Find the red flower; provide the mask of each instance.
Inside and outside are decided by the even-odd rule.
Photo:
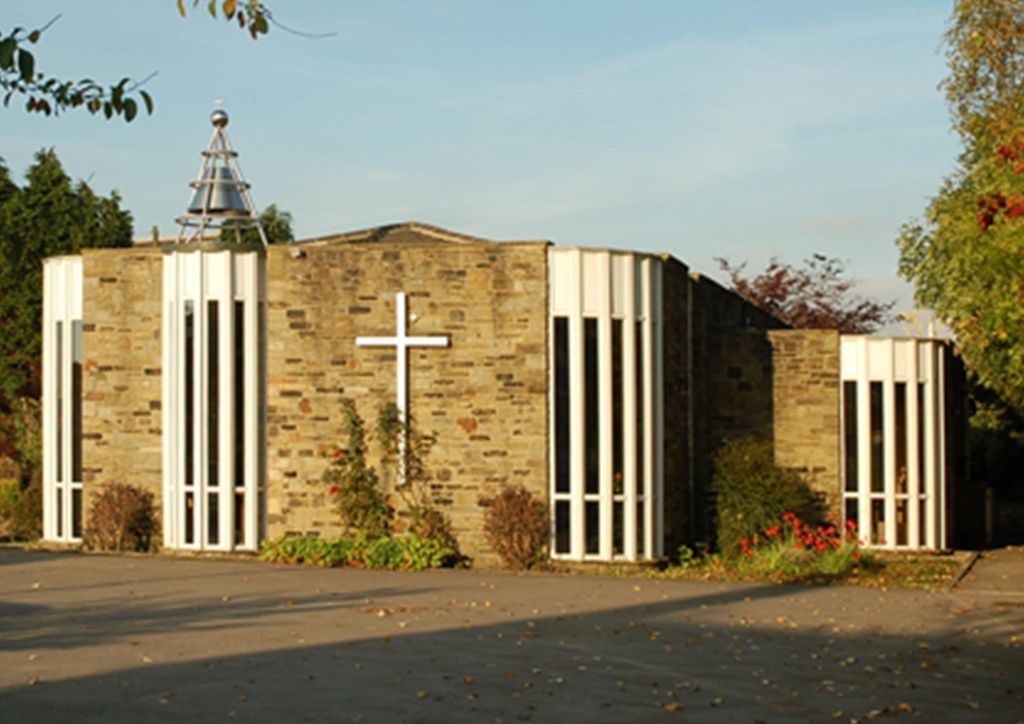
[[[860,558],[860,553],[858,550],[854,550],[851,555],[854,561],[855,560],[859,560]]]
[[[329,494],[332,495],[336,495],[338,492],[338,488],[336,485],[332,485],[330,489],[329,490]]]
[[[780,525],[775,525],[765,531],[765,535],[769,537],[773,537],[779,533],[780,529]]]
[[[336,450],[333,456],[335,460],[339,459],[343,457],[344,453],[342,450]]]

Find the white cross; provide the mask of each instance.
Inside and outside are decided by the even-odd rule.
[[[396,335],[389,337],[356,337],[356,346],[373,347],[396,347],[396,404],[398,412],[401,432],[399,453],[400,482],[405,483],[405,460],[408,396],[408,349],[416,347],[448,347],[450,342],[448,336],[407,336],[407,311],[406,296],[404,292],[397,292],[396,297]]]

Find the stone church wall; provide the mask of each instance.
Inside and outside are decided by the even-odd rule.
[[[667,254],[663,259],[662,287],[663,343],[663,368],[664,390],[663,404],[664,426],[664,516],[665,554],[674,555],[680,545],[688,540],[690,531],[689,517],[690,487],[689,443],[690,431],[690,414],[689,361],[687,352],[689,323],[687,311],[689,302],[688,296],[689,276],[688,267]]]
[[[418,429],[439,441],[425,461],[432,478],[429,492],[435,503],[449,515],[464,552],[482,562],[492,556],[483,538],[481,496],[492,495],[506,485],[521,484],[545,501],[547,497],[547,243],[443,242],[405,230],[403,239],[317,241],[295,246],[269,248],[267,262],[268,394],[268,481],[267,538],[296,533],[329,536],[339,534],[339,517],[321,477],[329,462],[324,456],[344,442],[340,401],[352,398],[369,428],[376,422],[378,406],[395,400],[396,368],[394,348],[357,348],[356,336],[390,336],[396,333],[395,292],[404,291],[408,296],[409,335],[449,335],[451,347],[409,350],[409,407]],[[401,505],[392,479],[388,482],[394,503]],[[371,447],[371,462],[379,466],[377,447]]]
[[[162,506],[162,383],[161,379],[162,351],[161,327],[162,253],[156,248],[88,250],[83,250],[83,488],[84,492],[83,521],[88,524],[89,499],[107,482],[132,483],[152,492],[158,509]]]
[[[693,460],[693,541],[713,543],[714,531],[713,522],[714,512],[710,489],[713,472],[713,454],[728,439],[751,436],[770,441],[774,438],[772,381],[773,371],[772,348],[767,337],[768,331],[785,325],[715,282],[699,274],[692,274],[690,279],[693,406],[694,413]]]
[[[825,495],[834,514],[839,515],[840,445],[840,334],[834,330],[787,330],[772,330],[768,335],[772,350],[772,387],[774,399],[773,425],[776,462],[780,465],[798,471],[812,487]]]

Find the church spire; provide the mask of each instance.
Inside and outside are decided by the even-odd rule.
[[[228,114],[219,106],[210,116],[214,130],[207,148],[202,153],[203,159],[196,179],[190,183],[193,191],[185,213],[176,219],[180,226],[177,243],[192,243],[207,240],[215,234],[220,241],[241,242],[243,229],[256,229],[262,244],[267,245],[266,237],[259,218],[256,214],[248,191],[250,186],[243,178],[237,159],[238,153],[232,149],[225,130],[229,120]]]

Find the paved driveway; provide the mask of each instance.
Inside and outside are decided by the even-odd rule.
[[[983,722],[1024,720],[1024,608],[996,597],[836,587],[778,587],[655,581],[589,576],[514,575],[471,571],[439,571],[411,574],[275,567],[255,562],[55,554],[2,550],[0,554],[0,722],[404,721],[812,721],[864,719],[883,714],[922,721]]]

